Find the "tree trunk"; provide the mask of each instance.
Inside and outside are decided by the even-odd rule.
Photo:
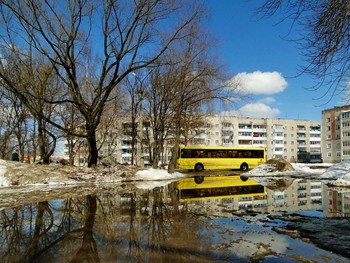
[[[89,147],[88,166],[89,167],[94,167],[97,165],[98,157],[98,151],[96,139],[96,134],[95,130],[91,130],[93,131],[88,131],[88,135],[87,139]]]
[[[48,153],[47,139],[46,138],[44,129],[43,125],[42,120],[39,120],[38,123],[38,141],[39,145],[40,153],[41,160],[43,164],[49,164],[50,162],[50,156]]]
[[[171,159],[168,166],[168,173],[174,173],[175,169],[176,160],[178,156],[179,152],[180,138],[180,122],[179,119],[176,123],[175,139],[174,146],[172,154]]]

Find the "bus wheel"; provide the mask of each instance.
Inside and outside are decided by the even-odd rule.
[[[248,180],[248,177],[246,176],[240,176],[240,179],[244,182]]]
[[[195,176],[194,179],[195,183],[200,184],[204,181],[204,176]]]
[[[248,169],[248,164],[246,163],[242,163],[240,167],[240,170],[243,171],[247,171]]]
[[[202,164],[201,163],[197,163],[195,166],[195,171],[197,172],[201,172],[204,168]]]

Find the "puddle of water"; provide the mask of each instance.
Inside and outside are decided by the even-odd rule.
[[[334,206],[344,207],[338,202],[328,205],[333,198],[346,193],[341,191],[335,194],[333,189],[329,189],[319,181],[311,180],[294,180],[269,188],[251,180],[242,180],[238,175],[230,176],[204,176],[197,182],[192,178],[187,178],[163,187],[158,187],[151,190],[139,189],[131,183],[118,185],[108,184],[53,187],[47,186],[35,187],[31,189],[18,187],[10,190],[0,191],[1,206],[0,215],[0,262],[176,262],[282,262],[304,262],[313,260],[317,262],[347,262],[348,259],[317,247],[307,240],[277,233],[273,227],[287,225],[286,221],[269,217],[275,214],[298,212],[309,216],[328,217],[347,213]]]

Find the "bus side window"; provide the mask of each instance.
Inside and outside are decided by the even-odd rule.
[[[181,152],[181,158],[191,158],[191,150],[186,149],[182,149]]]
[[[192,151],[191,158],[199,158],[199,152],[200,151],[196,150],[193,149]]]

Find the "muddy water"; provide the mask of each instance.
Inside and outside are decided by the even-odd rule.
[[[267,187],[252,180],[242,180],[239,175],[222,176],[203,174],[201,177],[188,178],[151,189],[147,189],[147,183],[102,184],[96,185],[85,184],[55,187],[46,185],[31,187],[13,187],[0,191],[0,262],[348,262],[347,254],[334,253],[297,232],[286,227],[292,220],[284,216],[300,215],[320,221],[329,218],[348,216],[347,207],[347,197],[346,189],[329,189],[320,180],[280,179]]]

